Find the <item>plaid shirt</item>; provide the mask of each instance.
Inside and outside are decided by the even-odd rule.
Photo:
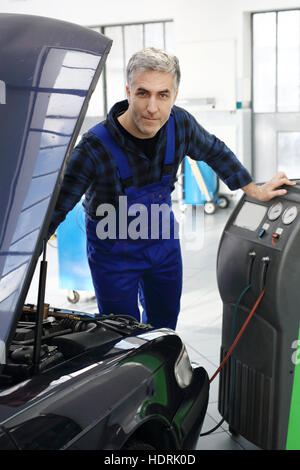
[[[49,234],[53,233],[69,212],[85,193],[84,207],[86,212],[90,217],[94,218],[98,206],[102,203],[110,203],[117,207],[119,198],[124,192],[113,157],[96,136],[88,132],[84,134],[80,142],[74,150],[69,161],[49,230]],[[227,146],[213,135],[208,132],[184,109],[174,106],[172,110],[175,121],[175,161],[168,172],[172,177],[172,191],[176,180],[176,176],[179,165],[187,155],[193,159],[206,162],[232,191],[244,186],[252,181],[251,176]],[[124,112],[128,106],[127,100],[114,105],[104,122],[114,139],[127,155],[132,174],[132,184],[137,188],[160,180],[162,175],[166,141],[166,124],[160,129],[154,157],[150,160],[138,149],[134,143],[123,135],[116,122],[116,117]]]

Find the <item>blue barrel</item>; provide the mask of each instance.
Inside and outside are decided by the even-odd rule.
[[[81,200],[68,214],[65,220],[59,226],[57,230],[58,258],[59,288],[78,291],[79,290],[90,291],[94,290],[87,258],[86,249],[85,217]]]
[[[204,204],[207,202],[206,197],[200,189],[193,174],[190,164],[187,158],[185,158],[184,163],[184,191],[183,204],[198,205]],[[209,194],[212,200],[214,200],[216,196],[218,189],[218,180],[216,175],[214,171],[204,162],[196,162],[200,170]]]

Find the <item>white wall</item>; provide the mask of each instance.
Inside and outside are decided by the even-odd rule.
[[[171,18],[173,6],[176,2],[171,1],[153,0],[149,1],[143,0],[86,0],[82,1],[76,0],[0,0],[0,12],[6,12],[32,14],[51,17],[84,25],[105,24],[123,23],[148,20],[152,20],[164,18]]]
[[[230,145],[244,164],[251,170],[251,112],[250,108],[251,96],[250,13],[254,11],[294,8],[300,8],[300,0],[125,0],[86,0],[82,2],[71,0],[0,0],[0,12],[12,12],[42,15],[70,21],[84,25],[109,24],[166,19],[175,19],[176,52],[181,62],[182,80],[178,104],[184,104],[208,129],[217,134]],[[215,107],[200,105],[202,98],[215,98]],[[242,103],[243,108],[239,110],[235,109],[237,101]]]

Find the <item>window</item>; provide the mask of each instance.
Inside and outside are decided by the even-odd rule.
[[[278,46],[277,44],[278,68],[277,74],[278,78],[278,83],[277,104],[279,112],[299,112],[300,110],[299,88],[300,84],[300,11],[287,11],[278,13]]]
[[[253,108],[254,112],[300,112],[300,10],[285,11],[258,13],[253,14]]]
[[[276,13],[264,13],[262,14],[254,14],[253,19],[253,90],[254,112],[275,112],[276,104]]]

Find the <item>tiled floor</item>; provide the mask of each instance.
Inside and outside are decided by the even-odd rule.
[[[219,352],[221,340],[222,314],[222,305],[218,291],[216,275],[216,264],[218,245],[223,228],[239,196],[233,198],[228,209],[219,209],[212,215],[204,215],[202,207],[198,208],[196,231],[192,239],[187,229],[182,235],[182,248],[184,272],[183,292],[180,317],[178,321],[177,332],[183,339],[187,347],[191,360],[201,365],[207,370],[210,378],[219,366]],[[47,288],[45,301],[55,306],[97,313],[97,306],[91,292],[80,292],[80,299],[76,306],[67,300],[66,292],[58,289],[58,270],[56,240],[49,244],[47,252],[48,266]],[[197,450],[258,450],[255,446],[239,436],[234,438],[228,431],[228,426],[225,422],[214,433],[198,438]],[[215,427],[222,418],[217,410],[218,392],[218,375],[211,384],[208,409],[202,432],[205,432]],[[187,208],[185,212],[177,208],[175,203],[175,212],[183,225],[191,215],[191,207]],[[26,301],[36,303],[36,297],[37,274],[35,274],[31,289]]]

